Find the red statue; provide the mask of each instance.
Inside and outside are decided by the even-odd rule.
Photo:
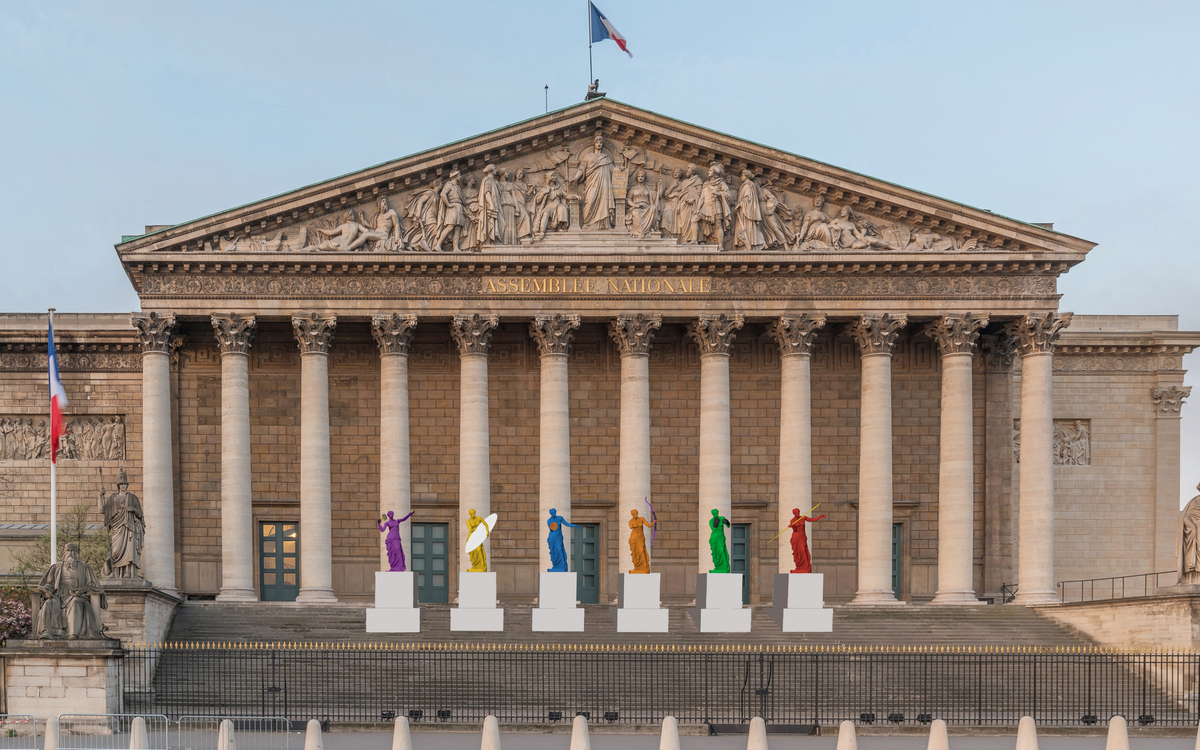
[[[795,567],[792,573],[812,573],[812,562],[808,547],[807,536],[805,529],[805,522],[814,522],[825,518],[825,514],[815,517],[801,516],[800,511],[797,507],[793,512],[793,518],[788,524],[792,531],[790,540]]]

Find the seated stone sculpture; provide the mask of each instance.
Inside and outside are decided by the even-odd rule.
[[[106,596],[95,573],[89,565],[79,560],[79,550],[77,544],[69,543],[66,547],[63,561],[50,566],[34,593],[35,616],[33,626],[34,637],[41,639],[91,639],[104,637],[100,613],[100,609],[107,609]]]

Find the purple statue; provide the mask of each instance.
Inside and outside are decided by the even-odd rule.
[[[392,511],[388,511],[386,517],[381,517],[378,527],[381,533],[386,530],[387,534],[385,545],[391,572],[403,572],[407,570],[405,557],[399,532],[399,524],[407,520],[413,516],[413,511],[403,518],[395,519]]]

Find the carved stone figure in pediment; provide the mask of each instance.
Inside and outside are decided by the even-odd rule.
[[[533,195],[533,190],[526,180],[526,170],[520,167],[516,172],[516,178],[509,185],[516,215],[515,222],[515,237],[516,241],[532,236],[534,227],[533,214],[531,207]]]
[[[438,221],[439,232],[433,246],[433,251],[440,251],[447,238],[452,239],[452,250],[456,252],[464,251],[463,241],[470,227],[462,189],[459,183],[460,175],[459,170],[453,170],[440,192],[439,200]]]
[[[501,187],[497,176],[497,167],[490,163],[484,170],[478,193],[470,209],[473,223],[471,237],[471,247],[477,249],[485,245],[503,244],[504,227],[501,211],[502,205]]]
[[[813,199],[813,208],[805,214],[797,234],[796,252],[804,250],[806,244],[811,243],[818,245],[834,246],[834,231],[832,225],[832,220],[824,211],[825,199],[819,195]]]
[[[368,228],[358,221],[358,217],[352,211],[342,217],[337,225],[330,229],[318,226],[314,228],[316,233],[327,238],[321,241],[314,247],[318,250],[328,251],[349,252],[356,250],[367,242],[366,234],[370,232]]]
[[[680,242],[684,244],[695,244],[699,241],[696,229],[696,217],[699,211],[699,204],[704,184],[704,180],[697,174],[697,169],[694,165],[688,164],[683,181],[680,185],[676,214],[676,224],[678,228]]]
[[[706,243],[713,243],[723,250],[725,235],[730,227],[732,216],[731,202],[734,198],[734,192],[724,178],[723,166],[717,161],[710,165],[709,179],[704,183],[701,189],[697,212],[693,220],[694,231],[698,241]]]
[[[632,235],[640,238],[645,237],[657,228],[659,209],[659,200],[661,189],[661,181],[657,181],[653,189],[646,186],[646,174],[642,169],[638,169],[635,178],[635,185],[628,190],[626,201],[626,212],[625,223]]]
[[[787,247],[794,241],[795,235],[786,222],[790,222],[793,218],[793,210],[784,203],[782,192],[778,192],[761,178],[757,178],[756,183],[759,187],[761,203],[763,212],[763,229],[766,247]]]
[[[439,214],[440,196],[443,185],[440,180],[435,180],[430,186],[412,195],[405,204],[405,215],[408,221],[408,228],[405,234],[405,244],[409,247],[422,249],[432,253],[438,245],[436,243],[439,231]]]
[[[848,206],[843,206],[838,212],[836,217],[831,224],[833,231],[834,246],[840,249],[889,249],[886,242],[874,234],[874,227],[868,222],[860,217]]]
[[[569,225],[569,213],[568,194],[562,185],[557,172],[551,171],[546,176],[546,185],[538,190],[535,198],[536,218],[536,236],[540,239],[544,239],[547,231],[554,231],[565,230]]]
[[[679,168],[675,168],[672,173],[673,182],[663,193],[663,205],[660,220],[660,229],[666,236],[679,237],[678,215],[679,201],[682,190],[682,180],[683,171]]]
[[[615,165],[612,156],[604,150],[604,140],[601,134],[597,133],[593,140],[592,150],[581,154],[579,158],[580,168],[576,171],[573,182],[584,184],[582,200],[582,224],[584,228],[595,229],[608,229],[613,227],[615,215],[615,199],[613,189],[613,173]]]
[[[508,245],[513,245],[517,243],[517,198],[511,180],[511,172],[507,169],[497,171],[497,180],[499,185],[500,207],[501,244]]]
[[[753,172],[744,168],[741,173],[742,183],[739,189],[735,211],[733,246],[734,250],[742,250],[756,252],[763,250],[766,246],[763,224],[764,214],[762,208],[759,187],[755,184]]]
[[[402,250],[404,246],[400,218],[396,211],[392,209],[385,196],[379,196],[377,204],[379,212],[375,218],[374,229],[364,232],[360,238],[360,242],[354,247],[360,247],[369,242],[375,242],[377,250],[389,252],[397,252]]]

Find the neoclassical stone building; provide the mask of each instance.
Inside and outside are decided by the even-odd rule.
[[[1174,316],[1074,316],[1060,311],[1057,278],[1085,259],[1093,243],[730,137],[604,98],[226,212],[126,238],[115,249],[143,305],[134,315],[60,315],[55,319],[73,436],[58,470],[62,505],[90,503],[123,465],[146,510],[145,576],[162,589],[221,599],[349,600],[368,597],[381,560],[380,512],[415,510],[403,538],[429,601],[455,598],[468,509],[500,514],[487,554],[506,599],[530,602],[547,559],[544,521],[551,507],[575,523],[571,552],[584,601],[607,601],[616,596],[616,574],[631,567],[627,522],[633,509],[660,521],[651,557],[669,602],[692,598],[695,572],[709,569],[706,520],[714,507],[732,520],[732,554],[752,602],[769,600],[772,573],[791,569],[787,535],[769,542],[797,507],[826,516],[810,529],[814,562],[832,601],[961,603],[999,596],[1002,584],[1017,585],[1021,603],[1053,601],[1057,581],[1173,569],[1179,490],[1179,431],[1184,355],[1200,344],[1200,334],[1178,331]],[[44,314],[0,314],[0,451],[8,545],[18,544],[47,520]]]

